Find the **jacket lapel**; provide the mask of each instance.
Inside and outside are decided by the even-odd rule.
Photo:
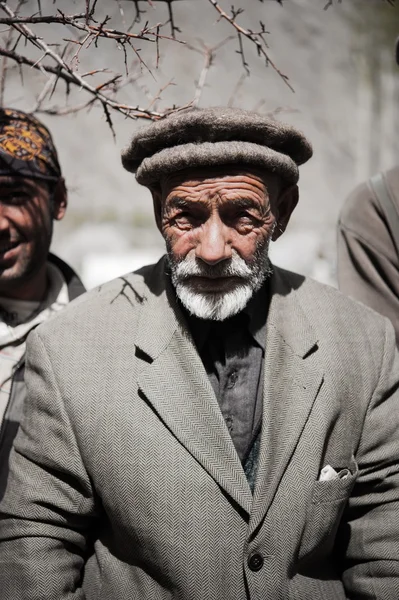
[[[154,271],[157,289],[150,284],[153,288],[143,303],[136,339],[136,347],[150,357],[139,377],[138,386],[166,426],[221,487],[249,514],[251,510],[252,495],[242,467],[201,360],[197,352],[180,309],[175,300],[174,292],[160,268],[160,263]]]
[[[266,514],[274,497],[280,482],[304,428],[323,381],[323,373],[318,363],[317,348],[317,339],[304,311],[301,307],[301,291],[292,289],[284,280],[277,268],[271,282],[271,300],[268,314],[264,371],[264,386],[262,428],[257,475],[254,494],[253,507],[249,528],[250,535],[254,535]]]

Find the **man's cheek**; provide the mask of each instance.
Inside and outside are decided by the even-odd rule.
[[[256,251],[258,247],[258,240],[254,239],[248,239],[244,241],[242,239],[241,243],[240,243],[233,246],[241,258],[247,262],[252,262],[256,255]],[[259,244],[260,246],[263,240],[259,240]]]
[[[195,248],[195,239],[190,233],[186,232],[174,232],[169,238],[169,242],[168,246],[173,253],[176,257],[183,258],[191,251]]]

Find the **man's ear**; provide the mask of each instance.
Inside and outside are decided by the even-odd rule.
[[[67,205],[67,192],[64,178],[61,177],[57,182],[53,191],[53,196],[52,200],[53,204],[53,218],[56,220],[61,220],[64,216],[66,211]]]
[[[297,185],[294,185],[282,190],[275,204],[274,213],[275,213],[276,225],[272,237],[273,241],[277,240],[285,230],[287,226],[292,213],[297,205],[299,198],[299,191]]]
[[[152,195],[154,212],[156,223],[158,229],[162,234],[162,193],[160,187],[151,187],[150,190]]]

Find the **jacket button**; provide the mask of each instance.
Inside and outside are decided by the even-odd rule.
[[[261,554],[255,553],[248,558],[248,565],[251,571],[257,572],[261,569],[264,563],[264,560]]]

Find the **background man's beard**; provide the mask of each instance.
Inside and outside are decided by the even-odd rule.
[[[208,265],[193,255],[188,256],[181,260],[176,260],[167,242],[168,257],[171,273],[171,278],[178,297],[186,309],[192,314],[201,319],[222,321],[231,317],[243,310],[255,292],[259,290],[266,278],[273,274],[268,254],[269,239],[255,252],[253,261],[247,262],[240,257],[237,252],[233,250],[231,259],[224,261],[213,266]],[[206,278],[233,277],[240,280],[229,291],[207,292],[197,288],[195,278],[199,276]]]

